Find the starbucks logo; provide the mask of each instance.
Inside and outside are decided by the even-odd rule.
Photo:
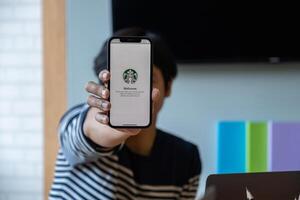
[[[132,69],[128,69],[124,71],[123,74],[123,80],[128,84],[133,84],[137,81],[138,77],[138,75],[136,71]]]

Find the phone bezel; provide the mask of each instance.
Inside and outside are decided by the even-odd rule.
[[[153,51],[152,42],[150,38],[142,36],[129,36],[125,37],[121,36],[123,37],[112,37],[108,40],[107,51],[107,68],[109,72],[110,70],[110,49],[111,41],[114,39],[119,39],[121,43],[122,42],[127,42],[140,43],[142,39],[145,39],[149,41],[150,45],[150,81],[149,96],[150,100],[149,111],[149,123],[143,126],[123,126],[115,125],[111,124],[110,115],[110,111],[108,112],[109,122],[109,126],[113,128],[146,128],[150,126],[152,122],[152,87],[153,60]],[[108,89],[110,92],[110,81],[109,79],[108,85]],[[110,102],[110,95],[108,99]]]

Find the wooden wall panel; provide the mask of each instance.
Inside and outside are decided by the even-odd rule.
[[[44,197],[47,198],[53,178],[54,169],[56,156],[58,149],[57,129],[59,120],[65,111],[66,110],[67,100],[66,86],[67,82],[66,59],[66,52],[65,45],[66,41],[65,26],[65,0],[43,0],[43,51],[44,68],[43,72],[44,88]]]

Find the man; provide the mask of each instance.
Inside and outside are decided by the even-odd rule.
[[[76,106],[69,110],[61,119],[59,130],[59,139],[61,147],[58,154],[55,171],[55,176],[50,193],[49,199],[177,199],[194,199],[197,193],[201,164],[197,147],[186,141],[156,128],[156,120],[165,98],[171,95],[172,83],[177,73],[176,64],[167,46],[159,36],[139,28],[128,28],[115,33],[114,36],[146,36],[152,40],[154,57],[153,64],[153,87],[152,96],[153,108],[152,123],[149,128],[141,129],[114,129],[108,126],[109,119],[107,113],[111,106],[108,100],[109,92],[106,86],[110,78],[110,73],[106,70],[107,64],[107,44],[104,45],[95,61],[94,71],[100,80],[100,84],[89,82],[85,88],[91,94],[88,98],[87,103]]]

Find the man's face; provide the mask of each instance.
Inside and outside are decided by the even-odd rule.
[[[158,101],[155,103],[154,108],[154,117],[156,120],[156,117],[160,110],[163,104],[164,100],[164,98],[169,96],[170,95],[170,91],[172,82],[169,83],[167,87],[165,87],[164,82],[163,76],[160,70],[154,64],[153,71],[153,88],[155,88],[159,89],[160,93]]]

